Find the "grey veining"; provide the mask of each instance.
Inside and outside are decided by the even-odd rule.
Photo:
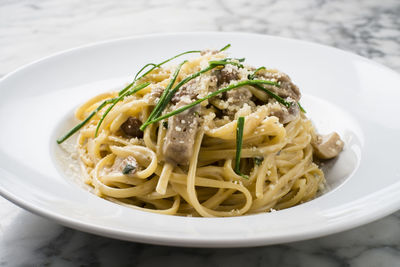
[[[244,31],[288,37],[312,41],[332,46],[362,55],[400,71],[400,0],[377,0],[355,1],[333,0],[278,1],[274,0],[232,1],[225,0],[189,1],[181,0],[95,1],[65,0],[53,1],[1,0],[0,5],[0,77],[22,65],[64,49],[108,39],[148,33],[190,31]],[[255,248],[229,249],[205,249],[164,247],[125,242],[84,233],[64,227],[22,210],[1,197],[0,202],[0,266],[156,266],[160,265],[191,266],[352,266],[400,266],[400,211],[378,221],[346,232],[302,242]]]

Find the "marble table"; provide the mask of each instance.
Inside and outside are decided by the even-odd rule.
[[[218,0],[195,1],[179,0],[101,1],[61,0],[23,1],[1,0],[0,8],[0,77],[22,65],[61,50],[96,41],[148,33],[191,31],[243,31],[289,37],[322,43],[356,53],[384,64],[400,72],[400,0],[363,1],[325,0],[286,1],[266,0],[238,1]],[[254,248],[222,249],[179,248],[148,245],[125,242],[97,236],[69,229],[25,211],[0,197],[0,266],[156,266],[160,265],[189,266],[388,266],[400,266],[400,212],[364,226],[345,232],[307,241]]]

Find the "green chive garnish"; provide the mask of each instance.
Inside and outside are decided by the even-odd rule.
[[[217,95],[242,86],[249,85],[265,84],[279,86],[277,83],[271,81],[261,80],[244,80],[246,81],[241,81],[235,84],[232,84],[224,88],[218,90],[209,94],[208,95],[189,104],[179,108],[171,112],[159,117],[157,117],[150,121],[142,125],[140,129],[141,129],[143,132],[142,127],[146,128],[149,125],[153,123],[157,122],[175,115],[180,113],[204,101]]]
[[[239,117],[237,121],[236,138],[236,150],[235,167],[235,171],[236,173],[244,178],[248,179],[248,176],[244,175],[240,172],[240,160],[242,147],[243,139],[243,134],[245,118],[243,117]]]
[[[140,69],[137,73],[134,78],[134,81],[138,80],[137,79],[137,78],[141,72],[149,66],[151,66],[155,68],[157,68],[157,64],[153,63],[149,63],[147,64]],[[141,77],[145,76],[145,74],[141,76]]]
[[[215,67],[220,66],[229,65],[227,64],[238,66],[236,67],[243,68],[243,65],[239,63],[233,61],[219,60],[217,61],[209,61],[210,66],[215,66]]]
[[[233,63],[238,64],[234,62],[227,62],[223,61],[219,62],[220,61],[211,64],[210,62],[209,66],[187,77],[181,81],[172,89],[171,89],[163,100],[164,101],[159,101],[156,107],[156,111],[152,112],[153,116],[152,120],[145,120],[147,121],[141,125],[140,130],[144,131],[148,125],[149,125],[154,122],[159,121],[158,119],[162,112],[167,106],[170,102],[174,95],[179,89],[181,87],[186,83],[193,79],[194,79],[202,74],[211,70],[219,66],[224,66],[224,65]],[[276,83],[273,84],[276,85]]]
[[[265,92],[269,95],[275,99],[280,103],[288,108],[291,106],[291,103],[285,100],[271,91],[258,84],[257,84],[253,86],[257,87],[256,88]]]
[[[131,95],[143,89],[149,85],[151,83],[147,82],[136,86],[131,89],[132,90],[127,91],[123,94],[116,98],[102,116],[99,122],[98,123],[95,134],[95,138],[96,136],[97,138],[98,132],[103,121],[108,114],[111,110],[118,102],[122,100],[127,96]]]
[[[148,74],[156,68],[157,68],[163,65],[180,56],[192,53],[199,53],[202,51],[198,50],[191,50],[193,51],[188,51],[181,53],[166,60],[158,64],[150,63],[147,64],[139,70],[139,71],[135,76],[134,80],[127,86],[122,90],[119,93],[119,95],[121,95],[126,91],[130,89],[136,81],[142,78]],[[148,66],[152,66],[151,68],[142,75],[138,77],[138,76],[142,71],[148,67]]]
[[[253,73],[248,76],[248,79],[252,80],[254,79],[257,72],[261,70],[265,70],[267,68],[263,66],[262,66],[258,68],[253,72]]]
[[[216,65],[209,65],[208,67],[201,70],[187,77],[181,81],[176,85],[174,89],[170,90],[169,91],[162,100],[160,99],[157,104],[153,111],[151,113],[148,119],[140,126],[140,130],[144,131],[151,123],[151,121],[160,116],[160,115],[167,106],[170,101],[177,91],[186,83],[201,75],[201,74],[210,70],[218,66]]]
[[[184,64],[188,61],[186,60],[185,60],[178,66],[169,83],[161,95],[157,104],[149,116],[145,123],[149,121],[150,121],[157,116],[158,112],[165,100],[171,88],[175,82],[182,66]]]
[[[202,70],[187,77],[180,82],[171,90],[168,93],[163,100],[158,102],[156,107],[154,113],[152,111],[153,116],[153,120],[159,116],[166,107],[171,100],[176,91],[184,84],[189,81],[197,77],[203,73],[208,71],[213,68],[208,67]],[[146,120],[146,122],[141,125],[140,130],[144,131],[149,124],[151,124],[151,120]]]
[[[221,52],[227,50],[229,47],[230,49],[231,44],[227,44],[227,45],[220,49],[219,51]]]
[[[58,139],[57,138],[57,143],[60,144],[62,143],[75,133],[81,128],[98,112],[108,104],[114,103],[112,102],[115,101],[116,98],[112,98],[104,101],[93,111],[92,111],[88,117],[84,119],[81,123],[78,124],[73,128],[66,134],[62,137]]]
[[[245,60],[245,58],[234,58],[226,57],[226,58],[218,60],[218,61],[222,61],[225,62],[235,60],[239,62],[244,62]]]
[[[305,113],[306,113],[306,110],[304,109],[300,103],[301,102],[297,102],[297,104],[302,112]]]
[[[125,93],[132,88],[136,81],[144,77],[156,68],[157,68],[180,56],[192,53],[201,53],[201,50],[193,50],[191,51],[187,51],[174,56],[158,64],[153,63],[149,63],[142,67],[136,74],[133,81],[124,88],[119,92],[119,97],[123,98],[114,98],[103,101],[90,115],[77,125],[61,138],[57,139],[57,143],[60,144],[66,140],[71,136],[78,131],[98,112],[102,109],[108,104],[114,104],[106,111],[105,115],[107,115],[112,108],[112,107],[126,96],[135,93],[137,91],[126,94]],[[96,136],[97,136],[100,125],[106,116],[103,115],[96,129]],[[223,51],[229,48],[232,45],[228,44],[219,51]],[[152,67],[144,73],[140,76],[139,76],[148,66]],[[240,63],[242,59],[238,59]],[[141,88],[142,89],[148,85]]]
[[[271,91],[258,84],[257,83],[254,87],[265,92],[269,95],[275,99],[280,103],[288,108],[290,107],[291,103],[285,100]],[[266,68],[263,66],[258,68],[252,73],[254,74],[249,75],[248,78],[249,80],[253,80],[257,72]]]
[[[119,96],[123,95],[126,91],[130,90],[136,81],[144,77],[148,74],[153,70],[174,59],[183,55],[193,53],[199,53],[202,51],[198,50],[191,50],[193,51],[188,51],[181,53],[162,62],[158,64],[150,63],[147,64],[140,69],[135,76],[133,81],[124,88],[119,92]],[[60,144],[63,142],[79,130],[98,112],[108,104],[115,103],[113,102],[117,99],[116,98],[110,99],[106,100],[87,117],[87,118],[77,125],[72,129],[65,135],[57,140],[57,143]],[[151,68],[142,75],[140,76],[138,75],[144,71],[148,66],[152,66],[152,68]],[[230,46],[230,43],[223,48],[219,51],[227,50]],[[97,132],[98,128],[96,131],[97,136]]]

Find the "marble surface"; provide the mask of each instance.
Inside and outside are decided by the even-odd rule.
[[[146,33],[192,31],[240,31],[276,35],[312,41],[333,46],[365,56],[400,71],[400,0],[361,1],[329,0],[281,1],[271,0],[233,1],[223,0],[191,1],[183,0],[97,1],[91,0],[27,1],[0,0],[0,77],[22,65],[61,50],[92,42]],[[222,249],[176,248],[131,243],[105,238],[69,229],[25,211],[0,197],[0,266],[156,266],[160,265],[189,266],[383,266],[400,266],[400,211],[394,214],[370,224],[342,233],[307,241],[254,248]]]

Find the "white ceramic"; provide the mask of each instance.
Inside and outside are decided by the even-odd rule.
[[[66,51],[23,67],[3,78],[0,83],[0,193],[9,200],[26,209],[70,227],[97,234],[127,240],[168,245],[210,247],[234,247],[272,244],[307,239],[341,231],[373,221],[400,209],[400,167],[399,163],[400,135],[400,76],[390,69],[362,57],[333,48],[301,41],[262,35],[238,33],[184,33],[135,37],[105,42]],[[54,157],[58,148],[55,140],[73,124],[73,111],[77,106],[96,93],[121,88],[143,64],[150,62],[158,62],[179,52],[194,49],[219,48],[231,42],[230,54],[236,57],[246,57],[247,64],[274,67],[289,74],[303,93],[302,104],[320,132],[325,133],[335,130],[342,135],[346,144],[344,151],[337,160],[325,166],[329,187],[328,192],[309,202],[283,211],[233,218],[193,218],[161,215],[134,210],[109,202],[90,193],[62,171]]]

